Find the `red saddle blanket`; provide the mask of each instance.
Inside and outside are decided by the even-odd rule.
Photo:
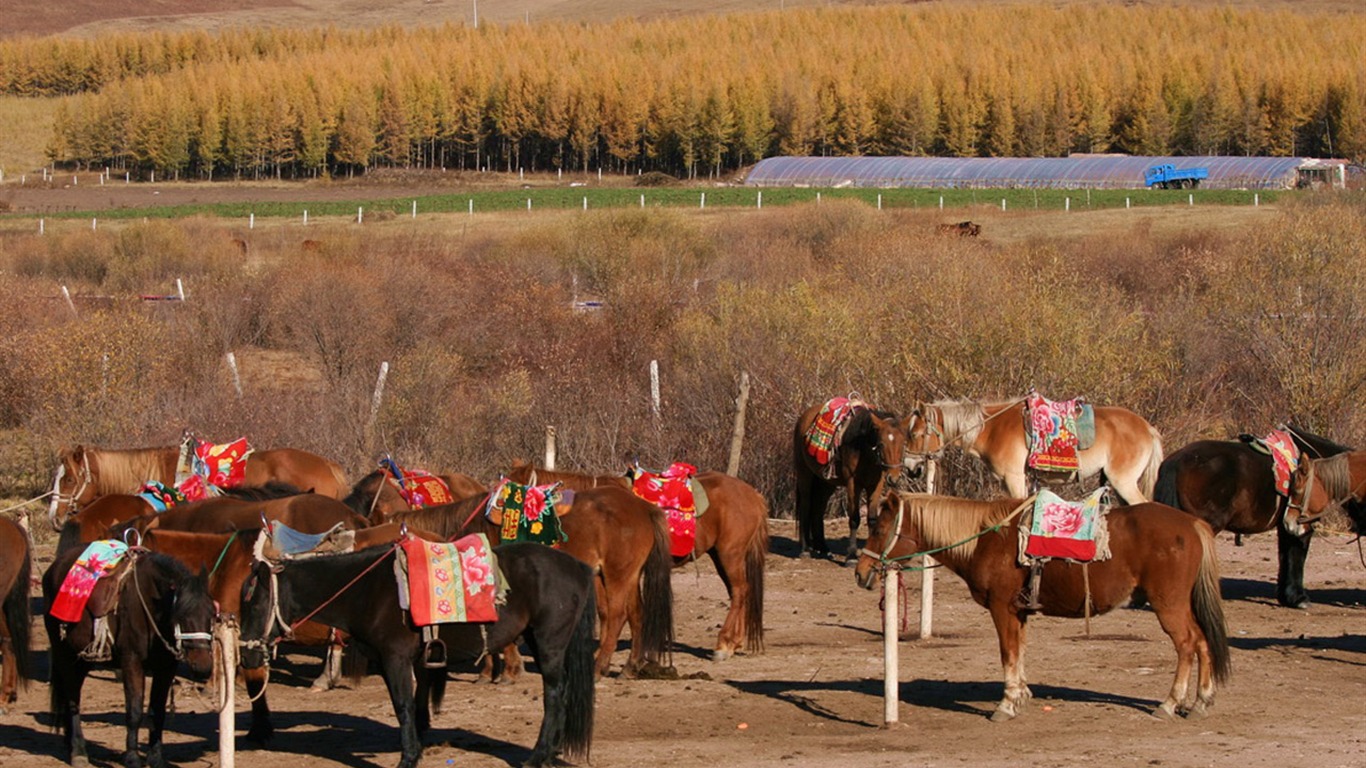
[[[1081,562],[1109,559],[1108,532],[1105,515],[1107,508],[1104,501],[1109,488],[1102,486],[1081,501],[1070,502],[1045,489],[1038,493],[1028,526],[1021,526],[1021,535],[1025,540],[1021,559],[1058,557]]]
[[[1272,457],[1276,491],[1279,495],[1288,496],[1290,480],[1298,466],[1300,459],[1300,452],[1289,432],[1281,430],[1274,430],[1260,440]]]
[[[380,466],[385,470],[387,481],[394,485],[399,494],[412,510],[452,503],[454,498],[446,481],[440,477],[420,469],[411,470],[400,467],[391,459],[387,458],[380,461]]]
[[[452,543],[431,542],[415,538],[409,538],[400,543],[406,559],[407,578],[405,586],[412,620],[416,626],[444,623],[497,621],[500,586],[496,558],[484,534],[471,534]]]
[[[647,471],[637,466],[630,471],[633,491],[641,498],[660,507],[665,513],[670,533],[671,555],[675,557],[685,557],[693,554],[696,537],[696,502],[690,481],[697,474],[697,468],[684,462],[676,462],[668,468],[659,473]]]
[[[80,621],[86,606],[100,578],[108,575],[122,562],[129,549],[128,544],[115,540],[101,540],[90,543],[68,571],[58,592],[49,610],[49,614],[60,621],[71,623]]]
[[[826,402],[805,434],[808,453],[822,466],[828,465],[833,459],[838,447],[839,436],[845,423],[858,407],[866,407],[863,402],[856,399],[837,397]]]
[[[1042,472],[1075,472],[1079,469],[1078,447],[1079,443],[1076,419],[1079,408],[1079,400],[1050,401],[1033,392],[1027,396],[1025,405],[1026,431],[1029,451],[1025,467]]]
[[[246,438],[242,437],[232,442],[223,444],[195,441],[188,474],[182,478],[178,476],[176,488],[184,497],[186,501],[197,501],[217,495],[217,489],[237,487],[245,478],[246,460],[252,451]]]

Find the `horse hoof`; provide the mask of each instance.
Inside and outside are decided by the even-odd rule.
[[[1170,722],[1176,720],[1178,718],[1174,710],[1170,709],[1164,705],[1158,707],[1151,713],[1153,717],[1163,721]]]
[[[1008,721],[1016,717],[1016,713],[1011,713],[999,708],[991,714],[990,721],[998,723]]]
[[[812,553],[808,550],[802,550],[797,557],[800,559],[806,560],[812,558]]]
[[[263,747],[269,744],[273,737],[273,729],[265,728],[252,728],[246,735],[246,740],[251,744],[256,746]]]
[[[70,763],[73,768],[90,768],[91,764],[87,756],[81,755],[79,756],[72,756]]]
[[[734,651],[727,649],[717,649],[713,651],[712,657],[712,661],[717,662],[725,661],[734,655]]]

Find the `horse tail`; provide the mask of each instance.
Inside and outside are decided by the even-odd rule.
[[[1153,491],[1153,501],[1178,509],[1182,509],[1176,481],[1179,470],[1175,458],[1162,463],[1159,469]]]
[[[588,762],[594,724],[595,670],[595,653],[598,645],[594,635],[597,622],[596,591],[591,586],[585,590],[586,599],[566,649],[563,679],[563,696],[565,717],[562,746],[564,756],[584,763]]]
[[[744,565],[749,589],[748,601],[744,615],[746,648],[751,652],[756,653],[762,652],[764,647],[763,633],[765,561],[770,546],[767,520],[768,514],[766,502],[764,504],[764,513],[747,546]]]
[[[1228,636],[1221,598],[1219,570],[1213,531],[1209,524],[1202,520],[1195,520],[1202,548],[1202,555],[1196,582],[1192,591],[1192,607],[1196,621],[1204,635],[1213,659],[1213,677],[1216,682],[1225,683],[1230,676],[1231,669]]]
[[[4,600],[3,611],[10,635],[10,651],[14,656],[20,689],[26,689],[30,674],[31,620],[30,611],[31,551],[26,547],[16,575],[15,580]]]
[[[1154,499],[1155,486],[1159,476],[1159,472],[1164,456],[1161,435],[1154,429],[1150,427],[1151,443],[1147,464],[1139,479],[1139,489],[1147,499]]]
[[[672,586],[671,577],[673,562],[670,550],[670,539],[666,520],[662,511],[651,504],[650,517],[654,531],[654,542],[643,569],[641,587],[642,612],[640,638],[633,638],[633,644],[639,643],[643,661],[664,664],[674,639]]]
[[[345,472],[340,465],[333,461],[328,460],[327,463],[330,471],[336,483],[336,498],[343,498],[350,492],[351,486],[348,482]]]

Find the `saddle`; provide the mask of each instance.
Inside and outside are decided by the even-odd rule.
[[[706,511],[708,503],[705,491],[696,477],[697,468],[684,462],[675,462],[668,468],[659,472],[646,471],[637,464],[627,472],[633,492],[639,497],[659,507],[665,512],[669,529],[672,557],[687,557],[693,553],[696,536],[696,518]]]
[[[860,409],[869,406],[855,395],[852,394],[848,397],[836,397],[827,401],[805,433],[806,450],[821,468],[823,476],[828,480],[833,480],[838,471],[836,460],[844,432],[847,428],[853,415]]]
[[[67,573],[48,611],[49,615],[61,622],[59,632],[63,639],[71,638],[72,644],[84,648],[78,654],[84,660],[95,663],[111,661],[114,637],[110,627],[110,618],[117,614],[121,588],[141,550],[131,550],[125,543],[114,540],[102,540],[90,544]],[[90,625],[83,625],[82,620],[87,613],[94,619]]]
[[[574,499],[574,490],[562,489],[560,482],[547,485],[536,485],[533,474],[532,483],[524,485],[504,479],[490,495],[484,510],[484,517],[500,529],[500,541],[505,542],[527,541],[553,546],[569,539],[560,524],[560,519],[569,513]]]
[[[266,521],[261,534],[257,539],[254,551],[255,558],[259,561],[273,563],[330,554],[338,554],[355,551],[355,530],[345,529],[345,523],[339,522],[326,532],[315,534],[302,533],[277,520]]]
[[[219,489],[236,487],[242,483],[245,477],[246,460],[253,451],[245,436],[230,443],[216,444],[199,440],[188,430],[184,436],[176,469],[175,486],[189,501],[196,501],[221,494]]]
[[[424,470],[413,470],[402,468],[390,457],[386,457],[378,462],[386,474],[386,480],[393,485],[410,508],[416,509],[447,504],[453,502],[454,498],[447,483],[441,478]]]
[[[1107,517],[1109,487],[1102,486],[1077,503],[1066,501],[1050,490],[1041,490],[1036,496],[1033,508],[1023,514],[1018,524],[1017,560],[1021,566],[1029,568],[1029,575],[1022,593],[1016,597],[1016,607],[1023,611],[1032,612],[1040,610],[1039,593],[1043,567],[1050,559],[1057,558],[1084,565],[1111,558]]]
[[[1280,495],[1288,497],[1290,480],[1299,465],[1302,454],[1289,431],[1283,426],[1271,431],[1266,437],[1261,438],[1248,434],[1240,434],[1239,439],[1253,449],[1272,458],[1276,492]]]
[[[1050,401],[1031,389],[1022,406],[1027,448],[1026,469],[1040,482],[1046,484],[1061,484],[1076,481],[1079,468],[1079,451],[1089,449],[1095,442],[1094,409],[1081,398],[1064,401]]]

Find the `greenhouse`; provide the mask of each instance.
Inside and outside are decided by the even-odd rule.
[[[1064,158],[839,157],[773,157],[758,162],[746,177],[745,185],[764,187],[850,187],[1127,189],[1145,187],[1145,172],[1152,167],[1171,163],[1176,169],[1206,168],[1209,175],[1198,183],[1201,188],[1228,189],[1285,189],[1318,185],[1345,186],[1347,169],[1346,161],[1288,157],[1075,155]]]

